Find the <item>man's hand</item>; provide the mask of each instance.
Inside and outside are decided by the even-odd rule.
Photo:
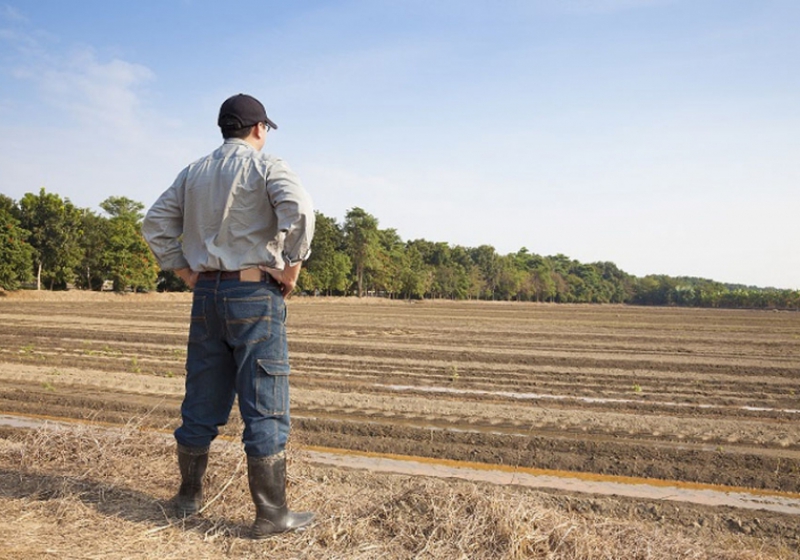
[[[197,281],[198,273],[194,271],[187,267],[187,268],[176,269],[174,272],[178,276],[186,283],[189,288],[193,290]]]
[[[285,265],[283,270],[265,267],[259,267],[265,271],[279,284],[283,296],[286,297],[294,290],[300,273],[302,262],[298,262],[293,265]]]

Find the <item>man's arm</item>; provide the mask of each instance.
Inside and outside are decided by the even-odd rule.
[[[306,260],[310,256],[311,244],[315,228],[315,216],[311,198],[300,182],[298,178],[283,160],[275,157],[270,165],[266,178],[268,195],[278,220],[278,230],[284,233],[283,244],[283,260],[290,264]]]
[[[283,296],[286,297],[294,290],[301,270],[302,261],[298,261],[297,263],[290,265],[287,263],[282,270],[264,267],[264,269],[280,285]]]
[[[187,267],[185,268],[181,268],[174,271],[177,276],[181,278],[188,287],[193,290],[197,281],[198,273]]]
[[[173,270],[177,274],[180,269],[188,269],[189,265],[183,254],[180,238],[183,233],[183,188],[188,168],[180,173],[171,187],[164,192],[148,211],[144,219],[141,230],[144,237],[160,266],[164,270]]]
[[[295,288],[301,270],[302,262],[310,256],[311,244],[315,228],[315,216],[311,199],[297,177],[283,160],[274,159],[267,175],[267,188],[269,197],[278,219],[278,230],[284,233],[283,244],[283,255],[284,266],[283,270],[268,268],[264,269],[280,284],[283,296],[288,296]]]

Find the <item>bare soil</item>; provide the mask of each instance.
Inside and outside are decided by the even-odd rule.
[[[296,298],[289,301],[289,334],[292,371],[293,441],[306,445],[572,471],[695,482],[800,493],[800,313],[781,312],[475,302],[409,302]],[[40,294],[21,292],[0,298],[0,413],[20,413],[125,424],[131,421],[166,432],[177,426],[182,391],[189,295]],[[613,518],[686,527],[713,527],[716,535],[741,535],[798,548],[800,541],[796,516],[737,512],[703,507],[675,508],[656,503],[549,493],[552,507],[575,511],[586,509]],[[235,418],[224,430],[236,438],[241,425]]]

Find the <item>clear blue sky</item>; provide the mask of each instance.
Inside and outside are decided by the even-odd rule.
[[[221,141],[215,122],[219,105],[227,96],[244,91],[261,99],[280,130],[270,133],[266,150],[284,158],[299,174],[320,211],[341,221],[352,206],[362,207],[406,240],[420,238],[469,246],[491,244],[502,255],[524,247],[543,256],[562,253],[583,262],[612,261],[628,273],[701,276],[727,282],[800,289],[800,5],[797,0],[489,0],[235,1],[163,0],[134,2],[37,0],[0,2],[0,192],[17,199],[42,187],[92,209],[108,196],[126,196],[150,205],[186,164],[214,149]]]

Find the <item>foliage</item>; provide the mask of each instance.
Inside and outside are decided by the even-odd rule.
[[[107,233],[106,246],[102,261],[108,271],[108,277],[113,282],[114,291],[124,291],[130,289],[134,291],[146,291],[155,289],[159,269],[154,257],[141,234],[142,204],[123,197],[111,197],[99,204],[111,217],[107,223],[106,229]]]
[[[360,208],[356,207],[346,213],[344,228],[347,254],[351,259],[358,297],[362,297],[365,292],[365,281],[375,277],[380,265],[380,238],[377,219]]]
[[[14,201],[4,195],[0,195],[0,288],[7,290],[17,290],[23,282],[29,281],[32,277],[34,250],[26,240],[29,235],[28,231],[20,227],[18,217],[18,209]]]
[[[76,286],[84,289],[101,290],[105,279],[109,278],[109,269],[107,265],[108,238],[109,234],[108,220],[88,210],[84,210],[82,218],[82,227],[83,235],[79,242],[82,253],[80,264],[76,269],[76,275],[75,282]]]
[[[502,256],[491,246],[466,247],[421,239],[403,241],[395,229],[380,229],[378,219],[357,206],[347,212],[343,225],[318,211],[311,255],[298,282],[298,291],[318,295],[374,295],[412,299],[435,298],[549,302],[554,303],[627,303],[645,305],[777,309],[800,309],[800,291],[723,284],[709,279],[650,275],[638,278],[626,273],[611,262],[582,263],[562,254],[543,256],[531,252],[526,248]],[[99,290],[106,280],[111,280],[115,290],[185,291],[189,288],[172,272],[160,272],[140,233],[143,204],[124,197],[109,197],[99,205],[109,217],[99,216],[42,189],[38,195],[26,194],[19,204],[0,194],[0,287],[13,290],[36,274],[52,289],[73,281],[81,288]]]
[[[38,195],[26,193],[19,203],[21,226],[31,233],[28,240],[34,249],[34,263],[38,289],[44,282],[51,289],[56,287],[63,288],[74,279],[74,269],[79,265],[81,258],[80,240],[82,236],[82,211],[77,208],[67,199],[63,200],[56,194],[48,193],[42,187]]]
[[[349,276],[352,265],[351,259],[346,253],[345,239],[343,230],[334,219],[317,212],[316,217],[316,226],[311,255],[304,267],[304,273],[300,277],[298,286],[301,291],[319,293],[327,295],[338,294],[344,294],[350,284]]]
[[[663,275],[649,275],[635,281],[633,285],[633,294],[629,302],[641,305],[668,305],[698,307],[776,309],[800,309],[800,291],[750,287],[739,285],[727,285],[707,279],[688,277],[671,277]]]

